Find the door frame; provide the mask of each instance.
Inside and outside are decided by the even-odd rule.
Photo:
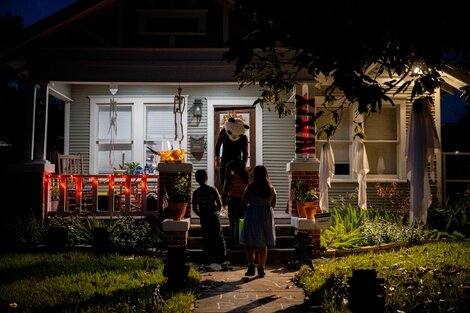
[[[244,121],[250,126],[249,132],[248,141],[248,158],[246,166],[252,168],[256,165],[256,151],[255,147],[256,137],[256,124],[255,120],[256,116],[256,111],[254,107],[239,106],[233,107],[223,106],[225,107],[214,107],[214,122],[213,126],[214,132],[214,143],[218,142],[218,137],[220,133],[221,126],[222,120],[220,115],[223,113],[228,114],[235,112],[239,114],[249,114],[249,120]],[[218,183],[214,176],[214,186],[222,193],[223,186],[223,182]],[[220,173],[217,174],[217,168],[214,168],[215,175],[220,175]],[[224,150],[224,144],[221,149]]]
[[[214,123],[215,123],[214,118],[215,108],[222,109],[230,107],[247,108],[252,108],[254,101],[258,98],[252,97],[207,97],[207,104],[208,108],[207,135],[208,141],[207,150],[208,155],[207,162],[208,184],[214,185],[215,146]],[[255,140],[254,145],[256,160],[254,166],[262,164],[263,157],[262,152],[262,110],[260,106],[256,104],[255,111],[255,126]]]

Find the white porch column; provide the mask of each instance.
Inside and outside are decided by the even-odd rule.
[[[32,84],[28,89],[28,99],[26,124],[25,127],[27,127],[25,134],[25,161],[35,161],[41,163],[45,163],[46,158],[47,138],[48,110],[48,83],[43,83]]]

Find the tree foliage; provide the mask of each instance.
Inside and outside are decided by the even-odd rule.
[[[287,114],[285,100],[296,84],[304,80],[325,77],[332,83],[324,92],[325,100],[324,106],[338,101],[343,105],[358,103],[358,112],[366,115],[380,110],[384,102],[393,103],[391,95],[411,90],[411,98],[432,95],[442,82],[440,71],[447,65],[469,69],[469,49],[467,13],[456,0],[451,0],[437,5],[424,1],[411,1],[399,0],[391,2],[352,0],[341,1],[337,0],[308,2],[296,0],[287,2],[260,0],[235,0],[234,7],[239,23],[247,30],[229,43],[229,51],[223,56],[227,61],[236,63],[235,74],[239,81],[240,88],[247,85],[260,85],[261,93],[255,104],[263,106],[274,106],[281,116]]]

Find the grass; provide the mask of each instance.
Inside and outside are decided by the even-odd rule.
[[[314,259],[314,271],[304,265],[295,276],[296,281],[305,291],[313,302],[320,302],[324,307],[326,312],[351,312],[347,309],[348,303],[348,279],[352,276],[353,270],[376,270],[378,279],[383,280],[383,289],[385,300],[385,312],[470,312],[470,242],[466,241],[459,242],[438,242],[409,247],[394,251],[356,255],[333,259]]]
[[[163,259],[147,256],[126,256],[115,254],[104,256],[96,256],[90,253],[78,252],[63,253],[16,253],[0,255],[0,312],[134,312],[189,312],[196,298],[196,294],[199,283],[199,275],[195,267],[191,265],[187,287],[179,291],[171,291],[165,289],[166,278],[163,274]],[[156,310],[153,295],[157,286],[161,286],[161,297]]]

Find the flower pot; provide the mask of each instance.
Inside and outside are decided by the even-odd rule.
[[[304,205],[305,204],[301,201],[298,201],[297,199],[296,203],[297,207],[297,211],[298,217],[303,218],[305,218],[307,215]]]
[[[53,199],[52,201],[51,199],[51,203],[50,210],[53,211],[57,211],[58,209],[59,204],[59,200],[57,199]]]
[[[309,219],[314,219],[317,211],[317,203],[315,202],[304,202],[303,205],[304,209],[306,212],[306,217]]]
[[[186,210],[188,203],[186,202],[172,202],[171,205],[171,210],[172,218],[175,220],[181,220],[184,218]]]

